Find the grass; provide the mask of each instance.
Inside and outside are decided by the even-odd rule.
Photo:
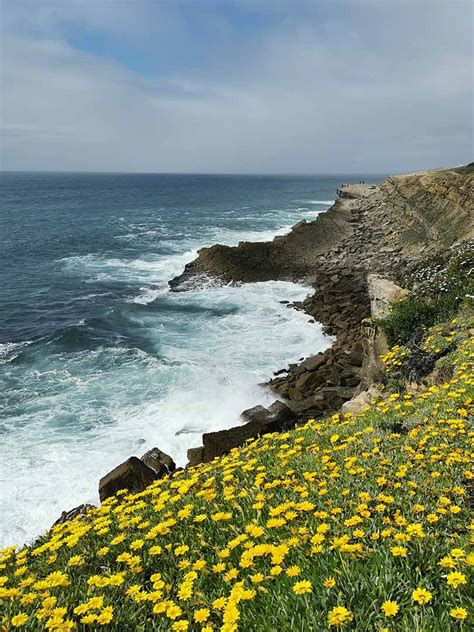
[[[119,494],[83,518],[58,526],[31,546],[18,551],[11,547],[0,553],[0,630],[156,630],[300,632],[344,629],[362,631],[442,632],[472,629],[472,593],[469,584],[474,555],[468,551],[473,482],[471,412],[474,391],[473,370],[474,348],[472,336],[452,337],[459,342],[449,356],[454,371],[450,381],[414,395],[390,393],[358,415],[311,421],[291,432],[266,436],[232,452],[228,456],[157,481],[138,495]],[[390,427],[404,428],[397,434]]]

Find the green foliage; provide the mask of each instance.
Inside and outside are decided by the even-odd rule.
[[[433,325],[436,321],[436,311],[434,306],[428,304],[425,300],[408,297],[394,305],[390,313],[385,319],[381,319],[378,323],[386,335],[389,346],[397,344],[406,344],[419,334],[423,330]]]
[[[418,339],[426,330],[434,325],[451,319],[461,308],[465,304],[472,303],[472,296],[474,292],[474,283],[471,272],[474,268],[474,251],[472,242],[468,242],[457,248],[442,253],[418,268],[405,281],[404,285],[410,288],[410,294],[392,307],[390,314],[384,319],[378,321],[387,338],[389,345],[406,344]]]
[[[474,556],[468,552],[472,450],[469,427],[472,420],[474,345],[467,325],[455,322],[432,333],[427,345],[438,345],[443,334],[452,339],[455,349],[451,353],[453,373],[451,381],[414,393],[385,393],[357,416],[335,414],[328,419],[312,420],[290,432],[271,434],[249,442],[224,457],[157,480],[139,494],[120,492],[80,518],[56,526],[33,545],[19,550],[12,546],[0,552],[0,630],[104,632],[144,631],[165,632],[327,632],[344,630],[362,632],[401,631],[458,632],[472,628],[472,591],[468,575]],[[393,349],[390,357],[396,361],[404,351]],[[459,329],[470,338],[458,338]]]
[[[451,170],[462,175],[465,175],[469,174],[474,173],[474,162],[472,162],[464,166],[453,169]]]

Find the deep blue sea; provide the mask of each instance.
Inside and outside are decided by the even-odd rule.
[[[304,298],[309,288],[285,282],[258,283],[237,287],[212,285],[184,293],[169,293],[167,282],[195,257],[198,248],[218,242],[232,245],[241,240],[268,240],[302,219],[311,220],[329,207],[341,182],[382,179],[368,176],[237,176],[125,174],[51,174],[3,173],[0,177],[0,450],[0,545],[25,543],[48,527],[62,511],[84,502],[97,502],[98,479],[131,454],[139,455],[156,444],[183,465],[187,448],[200,445],[202,432],[235,426],[242,410],[257,403],[270,403],[274,398],[258,384],[270,377],[273,370],[325,348],[331,341],[302,313],[287,308],[280,301]]]

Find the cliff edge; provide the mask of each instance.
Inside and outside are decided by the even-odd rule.
[[[421,257],[447,248],[474,235],[473,222],[474,176],[472,167],[439,170],[389,177],[377,187],[366,185],[348,185],[341,187],[339,196],[334,205],[312,222],[302,221],[295,225],[287,235],[275,237],[271,242],[240,242],[238,246],[231,247],[218,244],[200,250],[197,258],[185,266],[184,272],[170,281],[171,290],[183,290],[202,275],[211,276],[226,282],[250,282],[272,280],[316,280],[317,274],[326,269],[328,260],[342,267],[358,267],[375,272],[391,270],[413,262]]]

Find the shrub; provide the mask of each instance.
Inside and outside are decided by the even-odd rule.
[[[378,321],[384,332],[390,346],[397,344],[402,345],[419,340],[427,329],[438,323],[451,319],[460,309],[463,303],[471,303],[474,291],[474,282],[472,276],[472,272],[474,268],[474,253],[473,242],[467,242],[459,246],[442,253],[417,268],[409,277],[404,280],[404,285],[410,288],[410,294],[399,302],[393,305],[391,312],[385,319]]]
[[[422,331],[436,323],[436,311],[435,306],[428,304],[424,299],[417,299],[409,296],[394,305],[389,315],[384,319],[378,321],[387,338],[388,343],[391,347],[396,344],[406,344],[419,335]]]

